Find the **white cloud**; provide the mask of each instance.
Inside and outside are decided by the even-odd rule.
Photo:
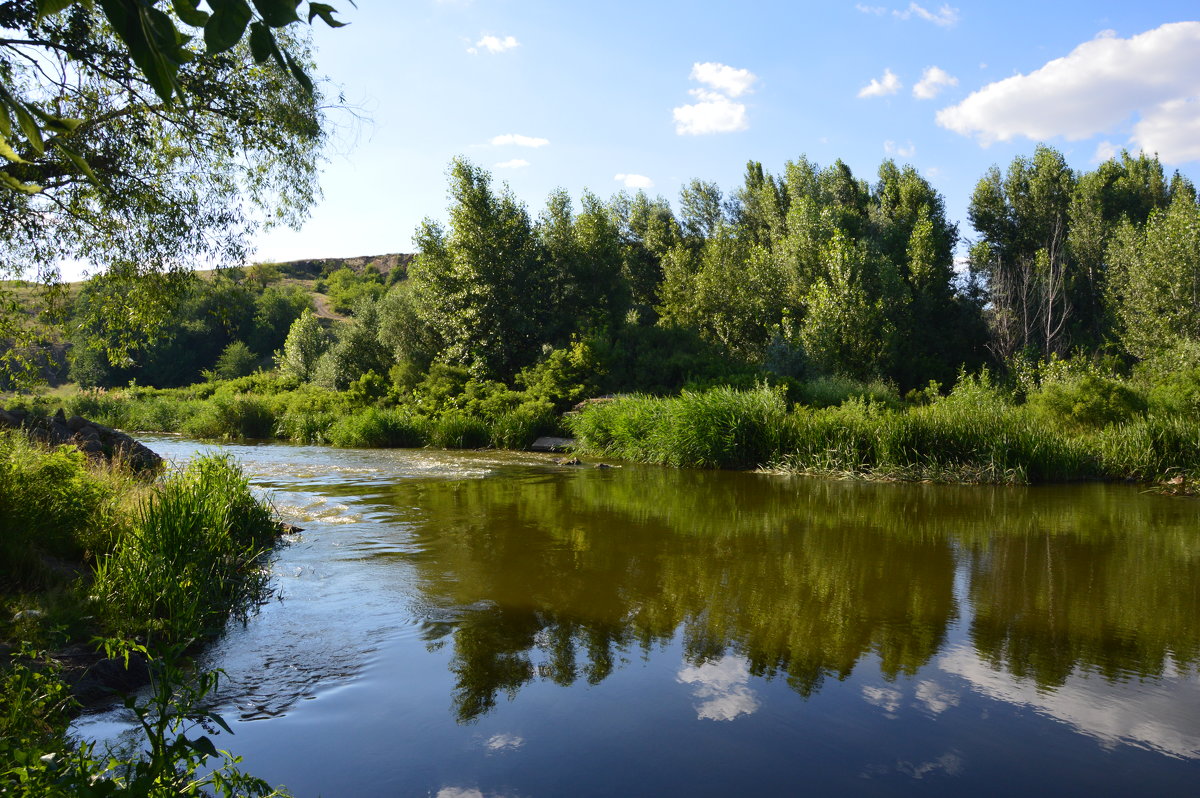
[[[939,167],[933,166],[927,168],[924,173],[926,177],[931,179],[939,177],[943,171]]]
[[[509,734],[495,734],[485,742],[485,747],[492,752],[496,752],[516,750],[520,748],[524,745],[524,738],[517,735]]]
[[[1135,125],[1132,140],[1140,149],[1148,153],[1156,153],[1164,160],[1171,162],[1183,162],[1200,160],[1200,97],[1195,96],[1168,101],[1149,111],[1142,113],[1140,121]]]
[[[640,189],[651,188],[655,185],[650,178],[643,175],[635,174],[625,174],[624,173],[614,175],[614,180],[622,182],[626,188],[636,188]]]
[[[931,99],[937,96],[945,87],[958,85],[958,79],[935,65],[924,69],[921,80],[914,86],[912,92],[913,96],[919,99]]]
[[[881,6],[870,6],[859,3],[854,6],[859,12],[879,16],[887,13],[888,8]]]
[[[494,168],[503,169],[515,169],[530,167],[530,162],[523,159],[513,159],[504,162],[496,163]]]
[[[692,88],[688,91],[698,102],[673,108],[677,135],[699,135],[740,131],[748,128],[745,105],[731,99],[749,91],[758,77],[744,69],[736,69],[719,63],[694,63],[689,77],[712,88]]]
[[[1016,706],[1024,706],[1069,725],[1109,747],[1122,743],[1161,752],[1171,756],[1192,760],[1200,759],[1200,684],[1187,673],[1181,673],[1173,662],[1153,689],[1138,689],[1137,683],[1115,683],[1078,669],[1052,691],[1043,690],[1033,680],[1017,678],[982,661],[970,646],[956,646],[940,657],[937,663],[941,670],[967,680],[973,690],[985,696]]]
[[[549,140],[544,138],[531,137],[517,134],[506,134],[493,137],[489,143],[494,146],[503,146],[512,145],[530,148],[539,148],[550,144]]]
[[[1093,162],[1099,163],[1107,161],[1119,154],[1120,148],[1110,141],[1105,140],[1098,143],[1096,150],[1093,157]]]
[[[876,79],[872,79],[868,85],[864,87],[859,91],[857,97],[862,98],[884,96],[897,93],[902,87],[902,84],[898,77],[889,69],[885,69],[882,78]]]
[[[693,64],[690,79],[706,84],[732,98],[751,91],[751,87],[758,77],[746,69],[737,69],[723,64],[711,62]]]
[[[1178,163],[1200,158],[1200,106],[1200,21],[1170,23],[1124,40],[1108,32],[1078,46],[1067,56],[1050,61],[1039,69],[986,85],[956,105],[943,109],[936,116],[940,126],[976,139],[984,146],[1022,136],[1036,141],[1061,136],[1069,140],[1079,140],[1116,129],[1137,114],[1140,120],[1134,125],[1130,144],[1148,152],[1157,152],[1164,161]]]
[[[741,656],[727,655],[720,660],[683,668],[677,673],[677,682],[694,685],[693,694],[700,702],[695,708],[699,719],[730,721],[744,714],[753,714],[761,705],[754,692],[748,685],[750,674],[748,660]]]
[[[885,153],[892,155],[897,155],[903,158],[910,158],[914,156],[916,151],[915,147],[910,140],[906,145],[899,145],[889,139],[884,144]]]
[[[903,696],[899,691],[891,688],[874,686],[863,686],[862,691],[864,699],[867,703],[879,707],[891,716],[900,708]]]
[[[481,51],[485,51],[492,54],[501,53],[518,47],[520,44],[516,38],[510,35],[502,38],[492,35],[485,35],[471,47],[467,48],[467,52],[471,54],[477,54]]]
[[[917,701],[924,705],[929,712],[936,715],[951,707],[959,704],[959,695],[952,691],[944,689],[934,681],[924,680],[918,684],[915,694]]]
[[[948,5],[943,5],[935,12],[930,11],[914,2],[910,2],[909,6],[903,10],[894,10],[892,14],[898,18],[906,20],[915,17],[942,27],[952,27],[960,20],[959,10]]]

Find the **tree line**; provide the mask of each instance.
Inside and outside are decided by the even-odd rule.
[[[434,361],[460,366],[479,379],[509,380],[554,350],[584,341],[601,348],[619,338],[631,347],[662,345],[664,330],[677,333],[670,346],[717,357],[740,368],[803,379],[821,375],[888,380],[904,391],[953,380],[959,369],[1081,356],[1123,364],[1191,351],[1200,339],[1200,213],[1193,184],[1178,173],[1168,178],[1156,157],[1123,153],[1087,173],[1070,170],[1061,154],[1045,146],[981,177],[968,209],[977,237],[967,240],[946,216],[944,198],[915,168],[884,161],[872,183],[859,178],[841,161],[823,168],[802,157],[774,175],[757,162],[748,163],[743,184],[727,194],[715,184],[694,179],[683,188],[675,209],[664,197],[621,193],[606,202],[586,191],[576,207],[565,191],[555,191],[535,218],[507,187],[496,188],[488,171],[460,159],[449,167],[450,205],[446,223],[426,219],[415,235],[421,253],[403,280],[376,302],[363,304],[342,337],[374,341],[373,347],[359,346],[359,363],[344,357],[342,385],[369,369],[405,368],[426,371]],[[316,374],[316,364],[295,361],[297,373]],[[970,256],[955,264],[960,243]]]

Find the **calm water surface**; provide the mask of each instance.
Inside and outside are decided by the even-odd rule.
[[[1026,489],[847,483],[742,473],[680,471],[628,465],[610,470],[555,466],[549,458],[521,454],[367,451],[264,445],[227,447],[287,519],[305,528],[271,561],[278,596],[244,626],[236,625],[206,654],[206,664],[227,671],[219,705],[237,734],[217,742],[244,756],[246,770],[304,796],[842,795],[1197,795],[1200,782],[1200,502],[1144,495],[1127,486],[1090,485]],[[115,710],[82,718],[81,733],[113,739],[128,722]],[[187,459],[199,445],[179,438],[153,438],[150,445],[172,459]]]

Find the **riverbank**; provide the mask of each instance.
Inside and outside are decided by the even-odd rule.
[[[47,447],[22,431],[0,431],[0,645],[4,650],[0,671],[0,792],[14,789],[19,794],[74,794],[60,785],[101,777],[126,781],[158,768],[156,780],[182,767],[194,753],[197,766],[208,756],[203,749],[173,748],[174,761],[133,759],[116,765],[67,739],[67,724],[80,699],[97,698],[151,683],[159,700],[152,699],[158,742],[168,746],[174,722],[193,710],[185,696],[200,697],[211,676],[189,671],[188,652],[220,632],[229,616],[247,612],[266,594],[267,576],[258,565],[279,534],[271,509],[254,496],[239,468],[228,457],[207,456],[161,478],[133,470],[128,460],[91,459],[74,446]]]
[[[688,468],[753,469],[834,477],[978,484],[1026,484],[1102,480],[1158,485],[1175,493],[1194,493],[1200,485],[1200,429],[1193,406],[1200,393],[1188,380],[1139,383],[1062,367],[1023,389],[1001,385],[986,372],[962,376],[948,392],[933,386],[902,399],[885,385],[829,379],[690,388],[672,396],[630,395],[573,403],[579,392],[512,390],[501,384],[442,377],[402,397],[361,385],[339,392],[269,374],[163,390],[139,387],[70,393],[32,399],[29,406],[46,413],[57,406],[119,428],[174,433],[219,440],[270,439],[353,448],[403,447],[527,449],[539,436],[573,436],[579,454]]]

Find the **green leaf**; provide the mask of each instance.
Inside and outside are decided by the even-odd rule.
[[[287,65],[293,76],[306,92],[311,95],[314,90],[313,83],[303,68],[288,52],[284,51],[283,55],[286,60]]]
[[[220,726],[223,730],[232,735],[234,732],[227,722],[223,718],[223,717],[215,713],[208,713],[207,715],[208,719]]]
[[[40,21],[46,17],[57,13],[74,4],[77,0],[37,0],[37,10],[38,20]]]
[[[55,140],[52,144],[70,161],[97,187],[104,187],[95,174],[85,158],[76,150],[60,140]]]
[[[12,125],[11,118],[8,111],[8,105],[5,98],[0,98],[0,134],[8,137],[12,137]]]
[[[299,0],[253,0],[255,6],[265,23],[272,27],[282,27],[301,20],[295,11]]]
[[[253,16],[253,12],[246,0],[209,0],[214,12],[205,27],[205,41],[209,54],[219,53],[230,49],[242,38]]]
[[[194,740],[186,741],[192,749],[207,756],[215,758],[220,755],[211,740],[206,736],[202,736]]]
[[[272,56],[280,61],[280,54],[274,37],[270,30],[264,23],[255,21],[250,26],[249,44],[254,60],[258,63],[262,63]]]
[[[39,193],[43,190],[41,186],[36,184],[23,182],[3,171],[0,171],[0,185],[7,187],[14,190],[29,194],[35,194]]]
[[[310,25],[314,17],[318,16],[324,21],[327,26],[334,28],[345,26],[347,23],[339,21],[333,18],[333,14],[336,13],[336,9],[329,4],[317,2],[310,2],[308,21]]]
[[[39,155],[44,154],[44,142],[40,128],[25,107],[21,105],[17,105],[14,107],[21,130],[28,140],[30,145]]]
[[[172,0],[172,6],[179,18],[186,24],[193,27],[204,27],[210,18],[210,14],[198,9],[198,0]]]
[[[0,135],[0,156],[14,163],[30,163],[18,155],[4,136]]]
[[[71,134],[82,124],[84,120],[75,118],[70,118],[53,115],[43,111],[35,106],[28,106],[29,110],[35,115],[42,120],[46,129],[61,134]]]

